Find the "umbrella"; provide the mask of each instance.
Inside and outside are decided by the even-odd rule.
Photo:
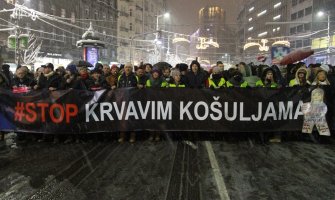
[[[163,68],[167,67],[172,68],[172,67],[169,63],[165,62],[159,62],[155,64],[154,63],[153,67],[157,68],[162,71]]]
[[[80,61],[72,61],[72,62],[68,64],[68,66],[71,65],[76,65],[78,67],[83,67],[88,68],[90,69],[95,67],[90,63],[86,61],[82,61],[82,60]]]
[[[314,51],[312,50],[300,50],[302,49],[291,52],[284,57],[283,58],[280,62],[281,65],[286,65],[294,63],[298,61],[300,61],[314,54]]]

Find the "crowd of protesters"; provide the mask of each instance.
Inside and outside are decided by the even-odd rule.
[[[198,61],[195,60],[189,65],[182,63],[175,66],[153,66],[149,63],[138,66],[133,66],[130,62],[120,66],[115,65],[109,66],[98,63],[92,71],[85,66],[70,65],[65,68],[61,67],[55,68],[53,64],[49,63],[38,68],[33,72],[29,70],[27,66],[18,66],[15,72],[10,72],[9,65],[3,64],[0,71],[0,88],[9,89],[15,91],[26,91],[46,89],[52,91],[59,90],[72,89],[96,91],[103,89],[114,89],[127,87],[148,88],[194,88],[198,89],[205,88],[217,89],[227,87],[238,87],[242,88],[253,87],[265,87],[274,88],[319,85],[331,85],[335,83],[334,67],[330,65],[312,64],[308,66],[302,62],[295,64],[288,65],[281,69],[275,65],[274,66],[247,64],[242,62],[226,70],[222,62],[218,61],[208,72],[202,68]],[[159,133],[151,133],[149,140],[160,141]],[[120,133],[119,142],[124,142],[126,137],[126,133]],[[135,142],[136,133],[130,133],[130,143]],[[65,141],[70,141],[74,138],[70,138]]]

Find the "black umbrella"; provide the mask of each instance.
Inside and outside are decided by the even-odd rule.
[[[83,60],[79,61],[72,61],[69,65],[68,63],[68,67],[70,65],[76,65],[78,67],[82,67],[92,69],[90,68],[94,68],[94,66],[90,63],[86,61],[82,61]]]
[[[157,68],[162,71],[163,68],[167,67],[172,68],[172,67],[169,63],[165,62],[159,62],[153,65],[154,68]]]

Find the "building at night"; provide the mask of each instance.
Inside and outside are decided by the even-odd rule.
[[[236,45],[235,40],[236,38],[232,30],[226,23],[225,17],[226,13],[224,9],[220,7],[216,6],[207,6],[199,10],[199,28],[195,34],[193,34],[191,41],[192,41],[190,51],[192,57],[197,57],[206,64],[213,64],[220,60],[226,62],[224,63],[229,63],[235,55]]]
[[[310,57],[309,62],[318,63],[326,63],[335,64],[335,23],[334,25],[335,17],[335,4],[333,0],[312,0],[298,1],[292,0],[292,11],[295,7],[299,10],[296,12],[292,12],[291,17],[296,18],[294,17],[304,16],[303,21],[308,21],[302,25],[296,27],[291,27],[290,33],[300,34],[301,30],[306,33],[304,39],[296,38],[292,42],[292,46],[296,48],[310,48],[314,50],[315,54]],[[294,14],[297,13],[297,16]]]
[[[119,12],[118,25],[117,30],[119,38],[118,39],[118,61],[122,63],[129,62],[131,61],[138,65],[141,62],[154,62],[155,60],[154,44],[157,17],[165,12],[166,8],[166,0],[157,0],[153,1],[147,0],[118,0]],[[165,24],[163,19],[159,17],[159,28],[162,29],[164,24]]]
[[[244,50],[243,48],[246,43],[251,42],[255,42],[260,43],[262,39],[274,39],[278,37],[283,37],[287,36],[288,31],[289,27],[287,24],[275,24],[267,25],[267,22],[285,22],[289,21],[289,16],[290,10],[289,2],[292,0],[249,0],[245,2],[243,8],[240,10],[237,21],[238,21],[238,52],[242,60],[248,61],[254,61],[256,57],[260,52],[257,46]],[[265,54],[269,54],[269,51],[261,53]]]
[[[75,0],[71,1],[59,0],[52,0],[48,1],[40,0],[21,0],[17,1],[13,0],[6,0],[5,2],[1,1],[6,6],[1,8],[14,8],[14,4],[17,3],[39,12],[44,16],[34,19],[30,16],[23,16],[15,19],[7,17],[1,14],[1,18],[10,22],[1,21],[9,26],[13,23],[18,25],[20,34],[24,34],[33,35],[37,38],[38,42],[42,42],[41,50],[36,61],[42,63],[51,62],[56,64],[63,65],[72,60],[82,59],[82,49],[76,48],[76,41],[80,40],[82,35],[89,27],[91,21],[94,29],[102,41],[106,43],[106,49],[101,49],[99,59],[101,62],[108,63],[116,60],[117,12],[117,4],[116,0],[95,1],[85,0]],[[7,55],[11,55],[6,58],[6,62],[14,62],[12,50],[6,49]],[[3,36],[2,41],[6,41],[9,34],[15,35],[15,31],[10,31],[7,36]],[[30,12],[33,16],[34,11]]]

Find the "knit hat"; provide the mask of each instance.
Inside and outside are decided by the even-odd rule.
[[[54,68],[54,65],[52,63],[48,63],[43,67],[46,68],[50,68],[53,72]]]
[[[76,69],[76,65],[71,65],[67,66],[66,70],[71,72],[71,74],[77,74],[78,72],[77,67]]]
[[[92,73],[90,74],[96,74],[94,73],[101,74],[102,74],[102,70],[98,68],[96,68],[90,72]]]
[[[329,66],[324,64],[320,66],[321,69],[327,73],[328,73],[329,69]]]
[[[111,69],[116,69],[114,68],[118,69],[118,66],[114,64],[111,66]]]
[[[161,73],[159,69],[157,68],[153,68],[153,70],[151,72],[152,74],[156,72],[160,75]]]

